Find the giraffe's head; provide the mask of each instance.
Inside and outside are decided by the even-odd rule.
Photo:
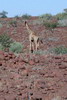
[[[25,26],[27,23],[27,21],[25,21]]]

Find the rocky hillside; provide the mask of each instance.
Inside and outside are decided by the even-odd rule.
[[[4,33],[2,32],[7,32],[10,36],[12,38],[17,41],[21,42],[24,46],[23,52],[20,54],[15,54],[12,52],[8,52],[0,51],[0,100],[67,100],[67,54],[63,54],[58,55],[50,52],[48,53],[46,53],[46,51],[50,51],[53,47],[64,45],[63,46],[67,47],[67,27],[63,27],[63,28],[60,27],[55,29],[53,33],[52,33],[49,31],[46,32],[45,30],[46,30],[44,26],[39,24],[32,24],[34,23],[34,19],[32,20],[28,20],[30,26],[32,30],[34,30],[43,40],[43,44],[40,45],[40,47],[41,53],[31,54],[29,52],[29,43],[27,31],[24,25],[24,21],[17,20],[17,27],[13,27],[13,26],[8,27],[8,21],[13,19],[6,19],[3,21],[2,19],[3,26],[4,27],[0,28],[0,34]]]

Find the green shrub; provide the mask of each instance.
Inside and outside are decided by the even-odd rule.
[[[17,21],[15,20],[13,20],[8,23],[14,27],[17,27]]]
[[[5,48],[9,48],[11,43],[12,43],[12,41],[8,34],[4,33],[0,35],[0,44]]]
[[[2,44],[0,44],[0,50],[4,50],[4,46],[3,48]]]
[[[45,21],[44,24],[46,28],[56,28],[58,24],[59,23],[55,22]]]
[[[21,43],[17,42],[13,42],[10,47],[9,50],[10,51],[15,52],[13,53],[18,53],[22,52],[23,46]]]
[[[19,19],[19,16],[17,15],[16,14],[15,18]]]
[[[54,31],[52,30],[58,26],[58,23],[56,22],[46,21],[43,23],[47,30],[50,30],[52,32]]]
[[[23,17],[21,18],[27,19],[31,18],[31,15],[25,14],[21,16]]]
[[[1,12],[0,13],[0,18],[7,18],[7,16],[8,12],[4,11],[3,11]]]
[[[59,20],[58,22],[58,26],[63,26],[61,27],[67,26],[67,19],[62,19],[64,20]]]
[[[67,48],[63,46],[58,46],[60,47],[57,47],[53,49],[54,53],[59,54],[67,54]]]
[[[59,20],[67,19],[67,13],[58,13],[58,14],[54,16]]]
[[[3,25],[0,23],[0,27],[1,29]]]
[[[46,20],[50,20],[52,17],[52,15],[50,14],[44,14],[39,17],[42,18]]]
[[[41,55],[48,54],[47,50],[42,51],[44,50],[37,50],[39,51],[34,51],[34,54],[39,55]]]

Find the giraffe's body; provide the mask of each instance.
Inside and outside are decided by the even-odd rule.
[[[29,27],[26,21],[25,24],[25,25],[28,31],[29,35],[30,47],[30,51],[33,52],[34,50],[35,48],[36,50],[36,52],[39,46],[39,38]]]

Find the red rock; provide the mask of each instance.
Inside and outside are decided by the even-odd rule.
[[[39,59],[34,59],[35,63],[39,63]]]
[[[26,63],[23,61],[22,60],[21,65],[24,65]]]
[[[27,97],[27,93],[23,94],[22,95],[22,100],[26,99]]]
[[[9,52],[9,55],[14,55],[14,53],[13,52]]]
[[[52,100],[62,100],[60,96],[55,96],[57,97],[52,98]]]
[[[16,100],[16,95],[14,94],[8,94],[4,96],[5,99],[3,100]]]
[[[23,70],[21,73],[21,75],[28,76],[28,70]]]
[[[3,84],[4,83],[0,82],[0,91],[4,90],[3,89]]]
[[[12,55],[8,55],[9,59],[12,59],[13,58]]]
[[[8,52],[3,54],[5,55],[3,56],[8,57]]]
[[[20,62],[24,61],[23,60],[20,56],[19,61]]]
[[[67,63],[67,59],[66,57],[63,61]]]
[[[0,100],[4,100],[4,97],[0,97]]]
[[[61,56],[56,56],[53,58],[57,59],[61,59]]]
[[[32,60],[30,60],[29,63],[30,65],[34,65],[36,63]]]
[[[2,66],[2,61],[0,61],[0,66]]]
[[[17,56],[14,60],[15,62],[19,62],[19,58]]]
[[[12,58],[15,59],[16,57],[16,55],[12,55]]]
[[[9,60],[9,57],[7,56],[3,59],[7,61]]]
[[[4,55],[0,54],[0,60],[4,60]]]
[[[61,63],[63,61],[60,59],[55,59],[54,62],[57,63]]]
[[[12,77],[16,80],[18,80],[20,76],[18,73],[13,73],[13,76]]]
[[[5,52],[0,50],[0,55],[3,55],[4,53]]]
[[[59,69],[67,69],[67,65],[61,65],[63,66],[59,66]]]

